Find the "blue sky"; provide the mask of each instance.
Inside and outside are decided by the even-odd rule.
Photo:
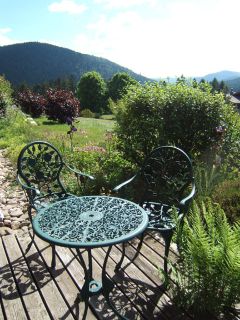
[[[187,76],[200,76],[222,70],[240,71],[239,17],[240,13],[240,0],[85,0],[0,0],[0,46],[22,42],[34,41],[45,42],[65,47],[76,51],[106,58],[110,60],[148,77]]]

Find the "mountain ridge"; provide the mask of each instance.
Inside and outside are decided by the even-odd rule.
[[[83,73],[90,71],[96,71],[100,73],[104,79],[109,80],[116,72],[126,72],[138,81],[142,82],[149,81],[150,79],[136,73],[129,69],[119,65],[107,59],[77,52],[70,49],[57,46],[50,44],[38,42],[24,42],[26,43],[21,43],[4,46],[0,46],[0,74],[4,74],[5,78],[10,81],[13,85],[18,85],[25,82],[29,85],[32,85],[45,82],[72,75],[79,79]]]

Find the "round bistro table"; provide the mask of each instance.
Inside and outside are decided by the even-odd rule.
[[[103,196],[84,196],[82,197],[73,197],[55,203],[39,211],[33,221],[33,230],[40,238],[54,245],[62,246],[70,248],[76,248],[80,260],[85,274],[85,280],[81,292],[81,297],[85,304],[85,308],[83,318],[85,318],[88,310],[90,296],[97,294],[102,293],[112,310],[122,319],[127,319],[118,312],[109,299],[109,295],[114,286],[112,280],[106,275],[106,268],[107,262],[112,246],[112,245],[126,242],[143,233],[147,227],[148,223],[148,216],[145,210],[138,205],[127,200],[115,197]],[[93,279],[92,272],[92,256],[91,249],[105,246],[109,247],[106,254],[102,268],[102,281],[100,282]],[[85,262],[80,251],[83,247],[88,253],[88,267]]]

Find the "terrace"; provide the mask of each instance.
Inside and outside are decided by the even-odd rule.
[[[1,306],[0,313],[0,319],[82,319],[84,307],[84,303],[80,302],[77,298],[84,282],[84,273],[77,256],[75,250],[60,247],[56,247],[56,270],[49,268],[51,261],[51,247],[36,236],[34,244],[28,253],[24,253],[32,234],[28,236],[9,235],[1,237],[0,246],[0,258],[1,278],[0,285],[1,295],[0,302]],[[107,275],[116,283],[110,298],[120,312],[130,319],[192,319],[187,313],[175,307],[163,287],[163,283],[159,274],[158,268],[163,268],[163,257],[164,247],[155,234],[147,234],[141,252],[134,262],[129,264],[131,258],[135,252],[137,240],[132,241],[127,245],[125,258],[122,267],[118,273],[113,271],[119,259],[122,246],[116,245],[112,250],[107,267]],[[90,298],[90,305],[86,319],[117,319],[101,294]],[[93,267],[95,278],[100,277],[101,269],[106,252],[105,248],[93,249]],[[171,251],[171,260],[177,256]],[[84,252],[82,258],[86,258]]]

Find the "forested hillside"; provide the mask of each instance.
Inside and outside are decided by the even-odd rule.
[[[239,77],[235,79],[229,80],[225,82],[229,89],[233,89],[233,91],[240,91],[240,77]]]
[[[138,81],[144,82],[149,79],[135,73],[130,70],[108,60],[103,58],[96,57],[91,55],[83,54],[64,48],[48,44],[35,42],[29,42],[27,43],[17,44],[0,47],[0,74],[4,74],[6,79],[10,81],[14,85],[18,85],[24,82],[29,85],[40,83],[72,75],[79,79],[85,72],[94,70],[100,73],[104,79],[108,79],[118,72],[126,72]]]

